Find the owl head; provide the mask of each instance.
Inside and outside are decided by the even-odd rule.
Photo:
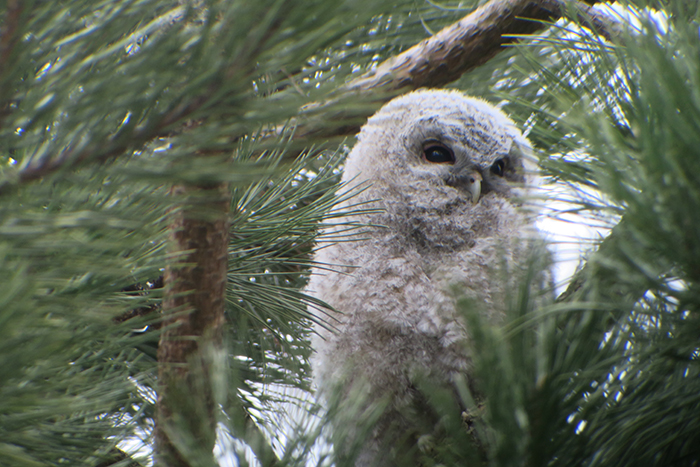
[[[381,192],[381,198],[390,197],[392,193],[417,193],[416,198],[401,200],[421,204],[421,200],[438,197],[449,202],[466,201],[473,206],[488,198],[516,198],[524,194],[523,190],[534,182],[535,166],[530,145],[511,120],[500,111],[487,103],[456,91],[436,90],[419,90],[392,100],[371,117],[363,128],[346,165],[345,179],[367,182]]]

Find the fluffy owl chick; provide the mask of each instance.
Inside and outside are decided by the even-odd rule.
[[[504,290],[493,271],[505,263],[517,261],[523,237],[531,237],[531,221],[519,206],[533,168],[525,156],[531,151],[528,142],[505,115],[487,103],[453,91],[425,90],[404,95],[389,102],[368,120],[346,162],[343,180],[349,184],[366,186],[360,194],[344,202],[344,207],[360,204],[374,211],[348,219],[368,225],[355,241],[336,243],[318,250],[314,260],[330,267],[314,269],[306,292],[331,305],[332,330],[318,325],[313,342],[315,352],[312,363],[320,393],[329,397],[333,393],[349,400],[354,388],[366,395],[366,401],[383,403],[385,409],[362,447],[356,465],[393,465],[400,454],[409,452],[418,435],[412,431],[415,415],[428,417],[429,410],[415,384],[417,375],[449,388],[457,375],[469,375],[470,361],[466,344],[469,335],[457,314],[450,286],[456,286],[478,302],[494,323],[502,317]],[[353,424],[369,409],[365,403],[335,422],[335,430],[345,433],[344,444],[349,447],[353,441]],[[340,233],[341,227],[326,225],[325,234]],[[342,457],[345,448],[336,446]]]

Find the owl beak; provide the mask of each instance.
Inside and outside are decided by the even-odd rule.
[[[481,193],[482,183],[483,179],[481,174],[477,172],[474,172],[466,176],[468,190],[471,194],[472,204],[476,204],[479,200]]]

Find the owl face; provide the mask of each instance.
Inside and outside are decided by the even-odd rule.
[[[457,92],[430,90],[411,93],[393,100],[371,118],[360,136],[360,145],[371,139],[377,147],[360,149],[364,167],[386,186],[398,180],[415,180],[417,184],[427,184],[435,187],[456,190],[475,204],[486,196],[507,197],[517,196],[528,183],[534,165],[527,159],[531,151],[527,141],[508,118],[490,105]]]

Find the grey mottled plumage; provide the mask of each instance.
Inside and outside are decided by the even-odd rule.
[[[455,285],[482,304],[484,312],[496,323],[503,315],[503,285],[494,279],[493,269],[505,262],[518,261],[523,238],[532,237],[532,222],[517,200],[527,193],[533,167],[528,160],[530,145],[505,115],[485,102],[455,92],[428,90],[411,93],[392,100],[368,120],[347,160],[343,180],[351,184],[366,184],[367,189],[344,204],[364,203],[378,212],[354,217],[353,221],[370,224],[357,241],[339,243],[318,250],[315,260],[334,269],[314,269],[307,291],[337,309],[334,333],[319,326],[313,343],[316,352],[312,362],[321,394],[341,385],[341,394],[349,394],[356,382],[370,401],[385,401],[387,409],[361,450],[357,465],[392,465],[394,456],[389,448],[402,449],[411,426],[407,414],[420,410],[421,399],[412,382],[416,374],[429,378],[432,383],[450,386],[456,374],[469,374],[470,360],[465,344],[467,337],[464,325],[456,314],[450,286]],[[353,416],[336,424],[336,429],[352,433]],[[332,233],[335,227],[328,226],[325,233]]]

